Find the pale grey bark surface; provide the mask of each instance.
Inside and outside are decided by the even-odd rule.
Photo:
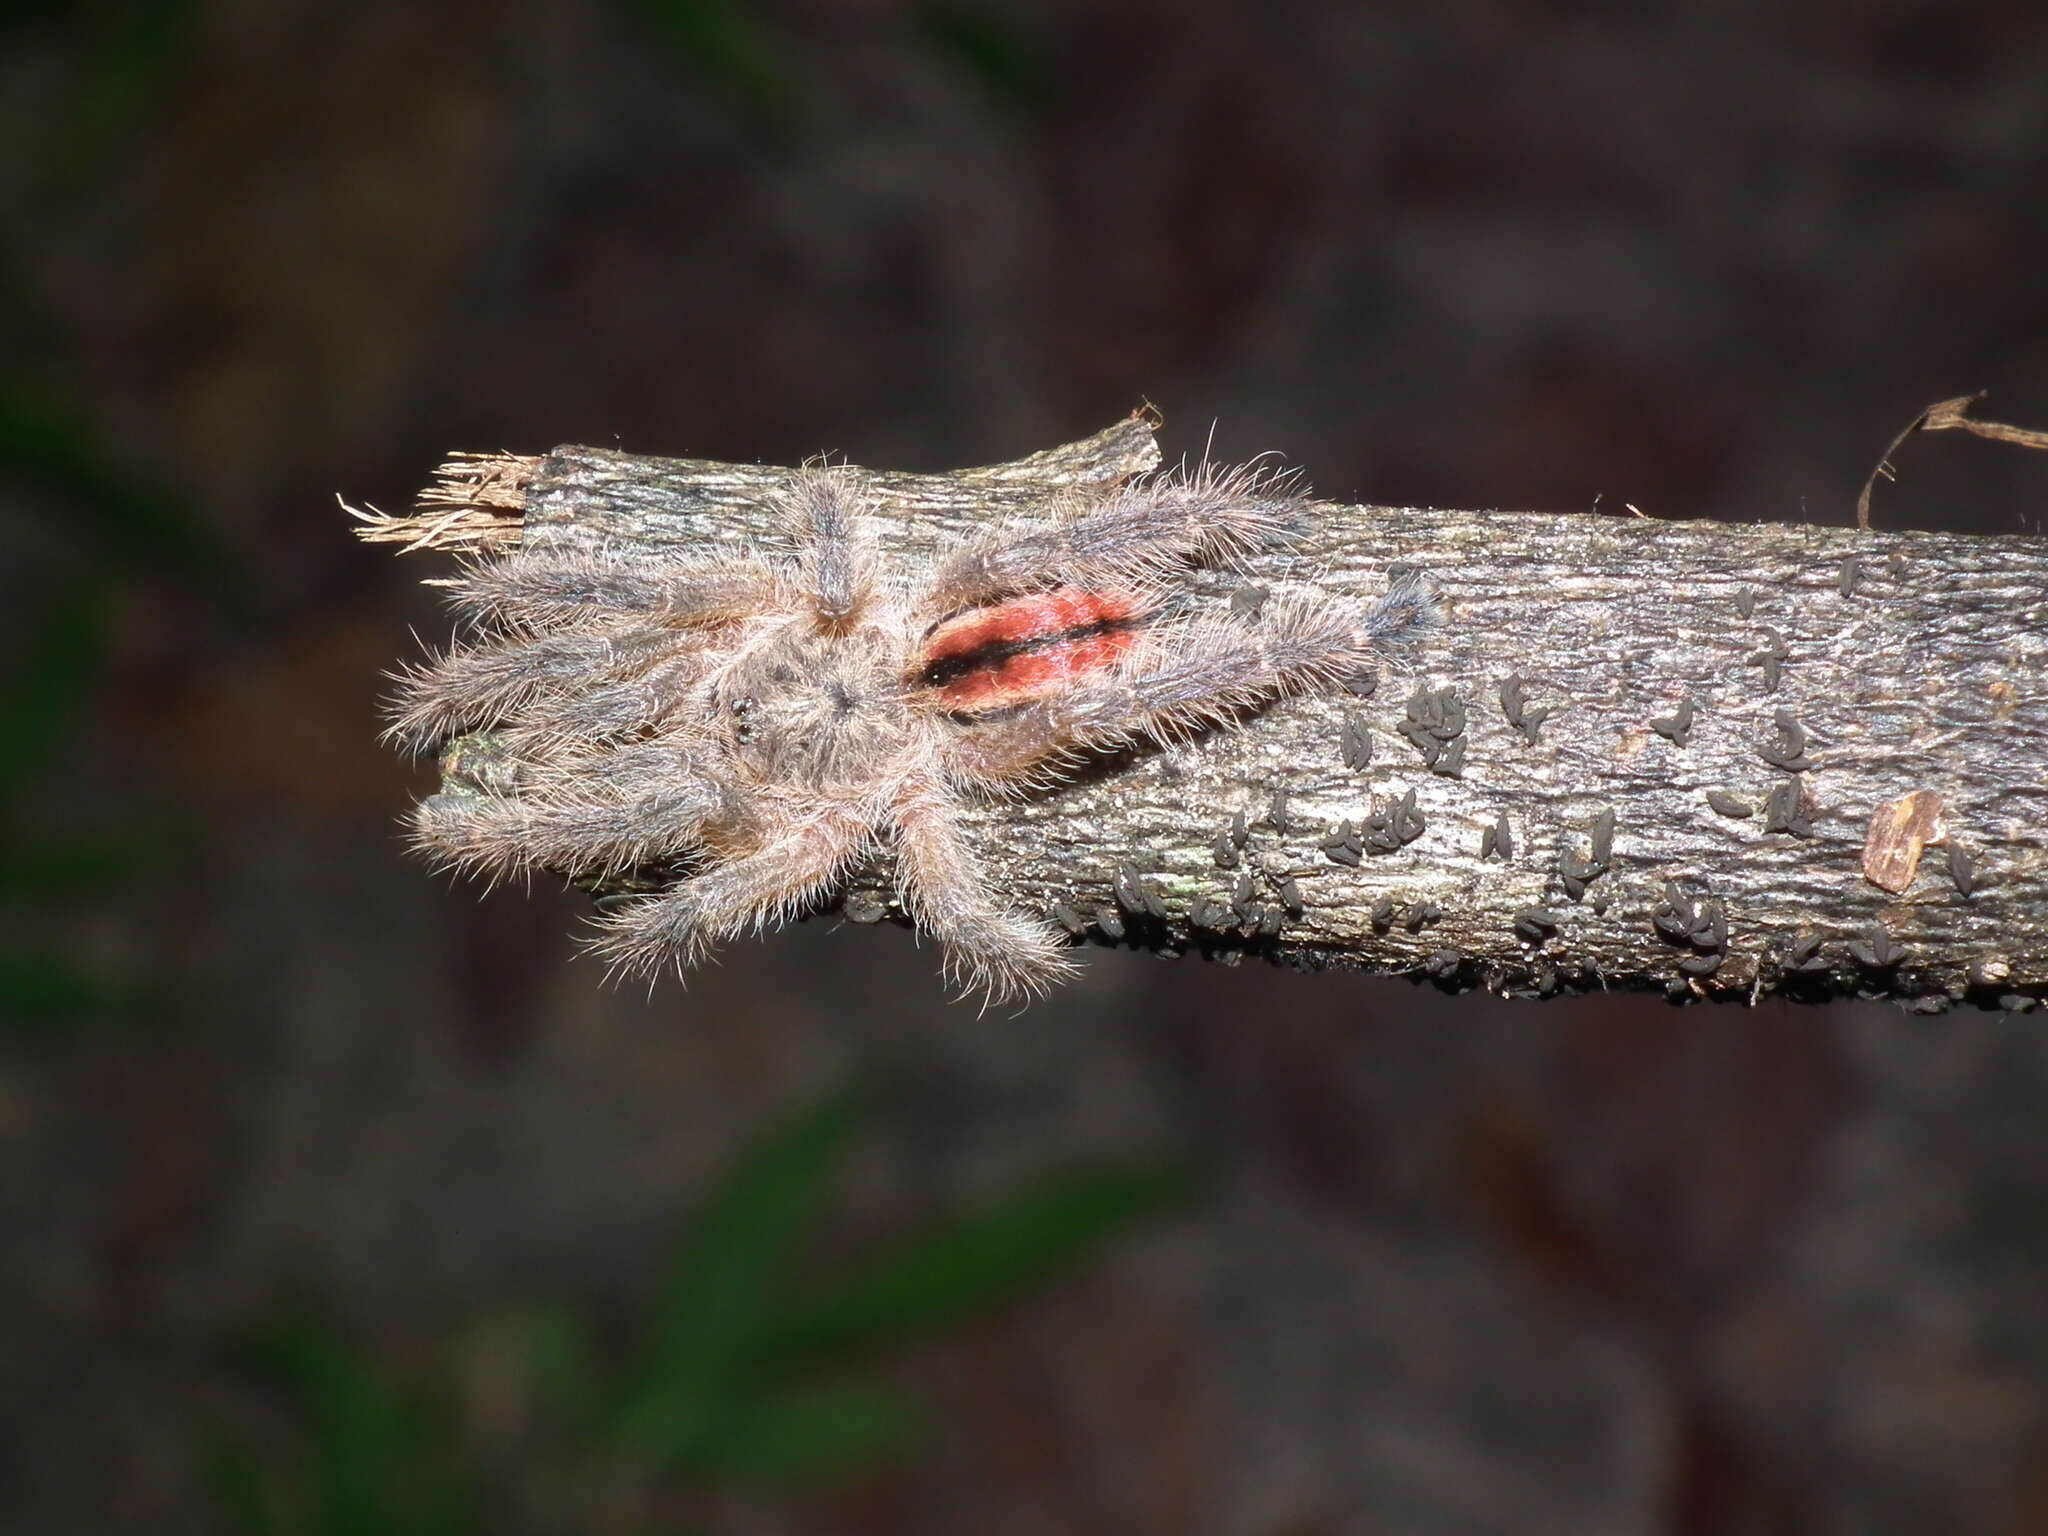
[[[1932,1012],[1957,1001],[2028,1008],[2048,988],[2048,540],[1318,503],[1318,516],[1288,548],[1241,572],[1195,572],[1195,601],[1222,604],[1247,587],[1311,586],[1362,606],[1386,589],[1391,572],[1424,571],[1441,595],[1441,623],[1353,690],[1280,702],[1245,723],[1185,745],[1106,759],[1074,784],[972,813],[985,856],[1018,906],[1054,916],[1085,940],[1420,975],[1451,988],[1550,994],[1598,987],[1661,987],[1675,997],[1888,995]],[[468,486],[490,480],[454,522],[444,511],[391,522],[369,535],[504,551],[600,544],[661,554],[775,539],[772,493],[789,471],[562,447],[546,457],[451,466],[436,499],[462,512]],[[1106,485],[1156,462],[1150,424],[1137,416],[1095,437],[1012,464],[946,475],[872,473],[886,558],[911,573],[969,528],[1006,516],[1041,515],[1058,489]],[[886,868],[852,881],[843,910],[858,921],[901,916]],[[458,742],[446,764],[452,789],[489,772],[488,742]],[[1872,817],[1920,810],[1912,837],[1880,836]]]

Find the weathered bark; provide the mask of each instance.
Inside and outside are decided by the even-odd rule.
[[[1039,799],[977,807],[973,827],[1004,891],[1094,941],[1416,974],[1446,985],[1544,994],[1595,987],[1659,987],[1675,998],[1881,995],[1933,1011],[1957,1001],[2028,1008],[2048,987],[2048,686],[2048,540],[1325,504],[1306,540],[1248,573],[1196,572],[1196,600],[1223,603],[1244,586],[1307,583],[1363,605],[1400,565],[1426,570],[1443,596],[1443,625],[1363,692],[1292,699],[1187,746],[1128,754]],[[375,521],[364,535],[418,546],[712,548],[772,538],[770,494],[789,471],[567,448],[538,459],[478,459],[449,465],[418,517]],[[878,531],[889,559],[916,568],[969,527],[1041,507],[1050,488],[1111,483],[1156,463],[1151,422],[1135,417],[1094,438],[1008,465],[944,475],[870,474],[890,515]],[[854,879],[841,905],[857,921],[901,916],[885,869]],[[488,777],[488,739],[450,748],[450,788]]]

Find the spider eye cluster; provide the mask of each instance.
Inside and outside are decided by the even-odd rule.
[[[843,785],[874,774],[902,743],[904,725],[900,688],[889,660],[892,653],[879,634],[845,636],[813,633],[794,627],[739,661],[714,694],[713,715],[739,764],[761,781],[803,787]]]

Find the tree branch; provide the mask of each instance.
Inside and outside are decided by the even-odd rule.
[[[1299,545],[1247,574],[1195,572],[1196,601],[1224,604],[1250,584],[1307,583],[1363,606],[1402,565],[1426,570],[1443,595],[1444,624],[1371,686],[1290,700],[1187,746],[1107,758],[1079,781],[1036,799],[978,807],[970,824],[1006,897],[1097,942],[1414,974],[1447,987],[1542,995],[1599,987],[1659,987],[1675,998],[1882,995],[1934,1012],[1958,1001],[2027,1009],[2048,989],[2043,840],[2048,840],[2048,540],[1319,504],[1320,520]],[[364,537],[424,548],[735,549],[773,537],[770,497],[790,471],[565,447],[542,458],[468,457],[447,465],[414,517],[368,517]],[[1157,463],[1151,420],[1138,415],[1092,438],[1007,465],[940,475],[864,472],[889,513],[878,531],[887,558],[916,568],[968,529],[1041,508],[1051,488],[1111,484]],[[500,768],[487,735],[453,743],[442,762],[450,792],[490,785]],[[886,869],[853,879],[839,905],[858,922],[902,917]]]

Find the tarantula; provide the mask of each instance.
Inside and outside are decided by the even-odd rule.
[[[1233,561],[1286,539],[1309,504],[1287,481],[1245,470],[1154,475],[1095,496],[1072,496],[1045,525],[1002,528],[960,544],[926,573],[883,570],[864,522],[874,509],[855,471],[811,468],[791,479],[780,510],[794,552],[664,559],[529,551],[473,565],[447,584],[481,634],[406,680],[392,733],[418,750],[488,724],[504,731],[522,776],[507,794],[437,794],[417,808],[417,843],[448,860],[493,874],[541,868],[588,877],[673,865],[675,883],[606,915],[594,948],[634,973],[695,961],[713,944],[790,918],[829,890],[855,860],[892,853],[900,893],[917,925],[941,941],[948,977],[995,999],[1040,992],[1075,969],[1055,929],[998,901],[959,825],[962,796],[1052,785],[1089,750],[1184,736],[1290,690],[1334,683],[1429,620],[1428,589],[1409,578],[1359,616],[1307,595],[1279,595],[1251,616],[1179,617],[1171,609],[1177,575],[1193,564]]]

